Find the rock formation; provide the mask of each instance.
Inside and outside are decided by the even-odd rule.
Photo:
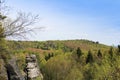
[[[43,77],[38,66],[36,55],[32,54],[33,55],[26,56],[26,65],[25,69],[26,75],[22,75],[19,68],[18,67],[16,63],[16,60],[18,60],[14,57],[13,57],[5,64],[4,60],[0,58],[0,80],[43,80]]]
[[[8,80],[7,72],[4,61],[3,59],[0,59],[0,80]]]
[[[25,80],[24,76],[22,76],[21,72],[20,74],[20,69],[18,67],[16,63],[16,59],[15,58],[11,58],[13,59],[9,60],[8,64],[6,65],[8,76],[8,80]]]
[[[26,70],[27,76],[27,80],[34,80],[39,77],[40,80],[43,80],[43,77],[38,66],[37,61],[36,55],[33,54],[31,55],[26,56]]]

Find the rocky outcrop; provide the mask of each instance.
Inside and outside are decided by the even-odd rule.
[[[43,80],[43,77],[40,71],[38,66],[37,61],[36,55],[33,54],[31,55],[26,56],[26,70],[27,76],[27,80],[34,80],[39,77],[39,80]]]
[[[34,54],[27,56],[26,57],[26,65],[25,69],[26,75],[23,76],[20,71],[20,70],[17,65],[16,63],[17,59],[14,57],[13,57],[5,64],[4,60],[0,58],[0,80],[43,80],[43,77],[40,71],[37,61],[36,55],[32,55]]]
[[[8,76],[8,80],[25,80],[24,76],[21,75],[20,70],[17,65],[16,63],[16,59],[15,58],[11,58],[13,59],[9,60],[8,64],[6,66]]]
[[[8,80],[7,72],[4,61],[3,59],[0,59],[0,80]]]

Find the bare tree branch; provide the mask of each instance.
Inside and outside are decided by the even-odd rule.
[[[38,28],[30,28],[31,25],[35,24],[38,18],[38,15],[34,16],[31,14],[30,13],[28,14],[23,13],[19,12],[18,15],[18,16],[15,20],[11,20],[10,18],[5,19],[3,22],[4,30],[5,28],[4,36],[9,37],[14,37],[19,36],[23,37],[25,34],[29,32],[29,33],[34,32],[35,29],[42,29],[42,27]]]
[[[0,0],[0,30],[1,28],[0,33],[0,39],[1,37],[1,36],[6,37],[11,37],[15,38],[16,37],[20,37],[25,38],[27,33],[31,34],[35,32],[34,31],[37,29],[41,30],[43,27],[36,28],[34,27],[33,29],[32,25],[36,23],[39,18],[39,16],[37,15],[32,15],[31,13],[25,14],[27,13],[19,12],[17,13],[17,17],[14,19],[7,17],[9,16],[6,17],[5,13],[9,11],[8,10],[7,8],[8,8],[5,4],[5,0]]]
[[[6,16],[8,13],[10,8],[7,6],[6,6],[5,2],[7,1],[3,0],[0,0],[0,15],[3,14],[1,15]]]

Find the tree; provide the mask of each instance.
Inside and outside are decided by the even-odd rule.
[[[77,49],[77,55],[79,59],[82,54],[82,52],[79,46]]]
[[[88,54],[86,59],[86,63],[92,63],[93,61],[93,56],[90,50],[89,49]]]
[[[31,33],[31,31],[32,33],[35,28],[30,28],[29,26],[33,25],[36,21],[37,18],[38,20],[38,16],[32,16],[32,14],[30,14],[20,13],[22,12],[18,13],[18,17],[14,20],[13,20],[9,18],[5,19],[3,23],[4,31],[5,29],[4,36],[7,37],[21,37],[25,38],[25,34],[28,33],[32,34]]]
[[[4,3],[0,1],[0,53],[0,57],[4,59],[4,61],[6,61],[6,57],[9,56],[5,54],[6,52],[6,43],[4,34],[5,30],[3,26],[2,21],[7,17],[1,14],[1,6],[3,8],[1,5],[2,4]]]
[[[120,45],[118,45],[118,52],[120,52]]]
[[[66,76],[70,74],[70,71],[73,65],[72,64],[72,63],[68,57],[69,56],[67,56],[63,54],[56,56],[48,60],[44,68],[44,74],[45,72],[44,76],[44,79],[47,80],[65,80],[65,78],[68,77]]]
[[[8,11],[8,6],[5,5],[5,0],[0,0],[0,53],[1,51],[0,56],[3,56],[4,59],[6,55],[7,56],[5,53],[9,53],[8,52],[6,48],[6,46],[7,46],[5,42],[7,40],[5,39],[10,37],[17,38],[26,38],[26,33],[32,34],[31,33],[37,28],[31,28],[30,29],[31,25],[35,24],[38,18],[38,15],[33,15],[30,13],[27,14],[20,12],[16,15],[19,15],[14,19],[13,19],[6,15],[7,12],[8,14],[9,9]],[[40,28],[42,27],[38,28],[36,29],[42,29]]]
[[[37,28],[30,28],[31,25],[35,24],[38,18],[38,15],[33,15],[30,13],[27,14],[20,12],[17,13],[18,17],[17,15],[16,19],[13,19],[3,14],[5,13],[5,12],[1,12],[5,10],[6,11],[6,6],[3,4],[5,4],[5,0],[0,0],[0,25],[2,25],[2,29],[4,29],[4,32],[0,32],[0,38],[3,37],[15,37],[13,38],[18,37],[19,38],[20,37],[25,38],[26,37],[26,33],[32,34],[31,33],[36,29],[40,29],[43,27]]]
[[[111,47],[109,51],[109,57],[112,61],[113,57],[113,48]]]
[[[102,58],[102,54],[100,50],[98,50],[97,56],[100,58]]]
[[[52,57],[54,56],[53,53],[47,53],[49,54],[45,56],[45,60],[47,61]]]
[[[72,67],[74,68],[71,68],[69,73],[64,80],[84,80],[84,78],[82,72],[76,67]]]
[[[98,40],[97,42],[94,43],[99,44]]]
[[[7,16],[2,15],[1,8],[3,8],[2,5],[4,3],[0,0],[0,38],[4,38],[4,32],[5,32],[2,22],[6,17]]]

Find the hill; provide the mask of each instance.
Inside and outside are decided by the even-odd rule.
[[[91,41],[87,40],[82,40],[82,39],[80,40],[56,40],[42,41],[8,41],[8,45],[10,46],[11,50],[18,50],[23,49],[21,50],[25,49],[30,48],[33,50],[34,49],[47,50],[45,51],[49,50],[47,51],[52,50],[63,50],[65,52],[69,52],[74,50],[78,48],[79,47],[84,51],[89,51],[87,50],[96,51],[100,49],[103,51],[107,50],[111,47],[103,44],[101,44],[98,42]]]
[[[8,45],[7,49],[12,57],[14,57],[16,60],[17,65],[20,70],[22,74],[22,75],[26,74],[24,70],[26,67],[26,56],[32,54],[36,55],[38,64],[42,74],[44,80],[90,80],[88,79],[95,80],[106,80],[104,79],[113,80],[118,80],[120,77],[120,63],[119,65],[120,57],[120,50],[118,46],[118,48],[101,44],[98,42],[91,41],[87,40],[50,40],[48,41],[7,41],[7,45]],[[5,54],[1,55],[5,58],[6,62],[9,61],[9,57]],[[40,79],[35,79],[38,80]]]

